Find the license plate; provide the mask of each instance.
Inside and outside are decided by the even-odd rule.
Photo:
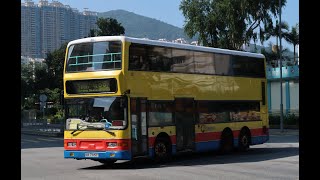
[[[85,153],[85,157],[99,157],[99,154],[97,153]]]

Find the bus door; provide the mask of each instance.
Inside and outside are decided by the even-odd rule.
[[[177,151],[186,150],[194,150],[195,128],[194,123],[195,125],[194,112],[194,102],[193,98],[176,98],[175,101],[175,115],[176,133]]]
[[[147,153],[147,145],[148,141],[147,136],[146,112],[146,99],[144,98],[131,98],[131,131],[132,151],[132,155],[135,156],[139,156],[146,155]]]

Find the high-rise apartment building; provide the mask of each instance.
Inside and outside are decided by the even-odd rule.
[[[36,58],[45,58],[47,54],[59,48],[65,42],[88,36],[90,29],[97,29],[96,22],[98,18],[96,12],[88,11],[86,8],[82,13],[75,9],[67,5],[64,5],[58,1],[39,0],[39,4],[35,4],[32,0],[25,0],[25,2],[21,4],[21,55],[24,56]]]

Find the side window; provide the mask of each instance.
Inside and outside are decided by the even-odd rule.
[[[209,101],[198,101],[197,106],[197,108],[199,116],[199,123],[213,123],[226,122],[230,121],[229,111],[222,106],[224,106],[223,104],[219,102]]]
[[[152,126],[171,125],[173,124],[173,103],[171,102],[164,102],[154,101],[150,101],[149,110],[149,116],[148,121],[149,119],[149,125]]]
[[[258,102],[235,102],[232,105],[231,109],[230,107],[230,116],[232,121],[249,121],[260,120],[260,103]]]
[[[170,70],[172,72],[190,73],[194,73],[195,71],[195,65],[193,56],[193,52],[188,50],[172,49],[172,64]]]
[[[254,102],[250,102],[228,101],[221,102],[213,101],[197,101],[197,105],[198,119],[198,123],[202,124],[213,123],[217,123],[235,121],[254,121],[261,120],[260,115],[260,104],[258,101]]]
[[[250,77],[265,77],[264,62],[264,60],[262,59],[250,57],[240,56],[233,56],[232,59],[232,63],[233,75],[239,76]]]
[[[171,50],[172,49],[168,48],[153,46],[149,46],[148,51],[148,59],[150,63],[150,70],[153,71],[157,71],[166,72],[170,70],[168,65],[171,60]]]
[[[214,57],[212,53],[202,52],[194,52],[195,67],[195,71],[196,73],[205,74],[215,74],[214,62],[213,59]]]
[[[136,44],[132,43],[129,49],[129,70],[142,70],[146,69],[147,62],[146,47],[147,46]]]
[[[215,71],[217,75],[231,75],[231,57],[230,55],[216,54],[214,56],[215,67]]]

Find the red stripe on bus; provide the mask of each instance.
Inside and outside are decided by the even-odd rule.
[[[233,136],[234,138],[238,138],[240,133],[240,130],[234,130],[233,132]]]
[[[216,140],[220,140],[222,132],[208,132],[206,133],[196,133],[195,142],[211,141]],[[250,129],[251,135],[252,136],[258,136],[265,135],[262,128],[257,128],[259,129]],[[233,132],[233,136],[234,138],[238,138],[240,134],[240,130],[236,130],[234,131]]]
[[[154,145],[154,144],[156,137],[149,137],[149,147],[153,147]]]
[[[128,139],[117,139],[111,140],[91,139],[69,139],[65,139],[64,142],[64,146],[65,150],[83,150],[96,151],[100,151],[115,150],[113,151],[120,150],[127,150],[131,149],[131,141]],[[74,143],[75,141],[76,145],[77,146],[68,146],[68,143]],[[109,144],[112,143],[114,144]],[[107,146],[110,145],[112,146]]]
[[[263,129],[261,128],[257,128],[259,129],[250,129],[251,135],[252,136],[258,136],[265,135],[263,133]]]
[[[209,132],[205,133],[196,133],[195,140],[195,142],[212,141],[215,140],[220,140],[221,132]]]

